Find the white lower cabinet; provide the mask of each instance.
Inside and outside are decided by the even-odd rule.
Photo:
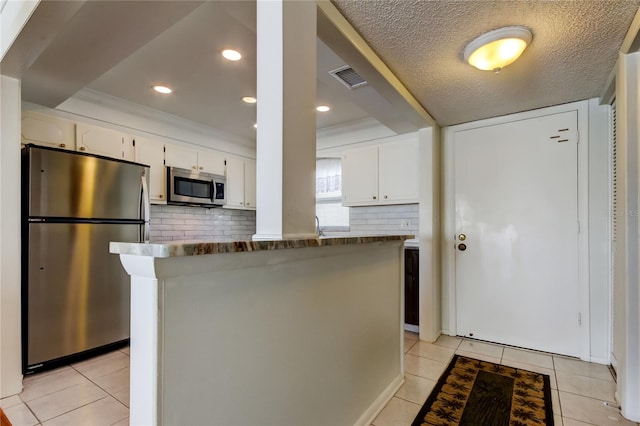
[[[28,111],[22,113],[21,128],[21,140],[24,145],[30,143],[38,145],[60,148],[70,150],[75,150],[76,146],[75,141],[75,125],[73,122],[55,117],[35,113]]]
[[[256,164],[255,160],[232,156],[228,156],[226,165],[227,195],[226,208],[241,209],[248,209],[252,210],[256,208]]]
[[[164,143],[150,139],[135,137],[134,140],[136,162],[148,165],[150,166],[149,191],[151,202],[155,204],[166,204],[166,168],[164,164]]]
[[[342,158],[342,183],[343,205],[350,206],[380,205],[414,203],[418,202],[418,151],[417,136],[408,138],[404,136],[402,140],[395,139],[390,142],[353,149],[346,152]]]
[[[76,126],[76,146],[78,151],[119,159],[134,161],[135,156],[133,146],[133,141],[132,137],[124,133],[109,129],[78,123]]]

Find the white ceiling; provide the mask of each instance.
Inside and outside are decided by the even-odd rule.
[[[332,0],[341,12],[417,99],[441,125],[449,125],[596,97],[600,94],[615,63],[620,46],[640,3],[636,0],[554,0],[474,0],[470,1],[448,0],[371,0],[367,1]],[[517,25],[528,27],[533,32],[533,41],[520,59],[497,74],[472,68],[461,59],[461,53],[466,44],[479,35],[496,28]]]
[[[441,125],[454,124],[598,96],[614,66],[618,50],[639,4],[640,0],[567,1],[419,0],[332,0],[337,7],[413,95]],[[54,107],[82,88],[89,89],[159,110],[206,125],[245,141],[254,142],[255,107],[241,102],[241,96],[255,96],[255,1],[80,1],[76,2],[42,2],[15,45],[21,46],[39,38],[48,26],[58,25],[56,32],[44,46],[7,55],[1,65],[8,71],[16,57],[33,56],[27,69],[13,71],[23,76],[23,95],[26,100]],[[355,67],[362,58],[349,58],[344,48],[332,45],[333,35],[327,37],[325,28],[324,40],[330,47],[318,39],[318,103],[332,105],[330,113],[317,114],[317,128],[325,128],[355,121],[371,116],[393,129],[399,110],[385,89],[368,86],[351,92],[328,75],[328,71],[349,62]],[[497,74],[476,70],[462,61],[461,52],[465,44],[481,33],[506,25],[524,25],[534,33],[533,42],[520,59]],[[218,53],[229,46],[244,53],[244,59],[238,62],[225,61]],[[167,97],[151,91],[153,84],[170,85],[175,92]],[[342,59],[332,51],[341,51]]]

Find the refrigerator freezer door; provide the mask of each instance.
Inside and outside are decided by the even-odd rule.
[[[146,166],[73,153],[30,147],[29,151],[29,197],[28,216],[35,217],[118,219],[140,219],[141,177],[145,171]]]
[[[27,341],[27,365],[32,366],[44,361],[55,359],[129,338],[129,319],[130,297],[129,278],[120,263],[119,257],[109,253],[109,241],[137,241],[140,225],[39,223],[30,223],[29,228],[29,265]]]

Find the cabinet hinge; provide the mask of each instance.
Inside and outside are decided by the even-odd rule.
[[[578,316],[578,324],[581,325],[582,323],[581,314],[579,311]]]
[[[579,130],[576,130],[576,136],[577,142],[579,145],[580,141],[580,134]]]
[[[225,167],[227,165],[227,161],[225,158],[224,163]]]
[[[134,147],[135,147],[135,140],[134,138],[132,142]]]

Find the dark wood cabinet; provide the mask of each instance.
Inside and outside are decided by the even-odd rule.
[[[405,323],[418,326],[419,324],[419,249],[411,248],[405,248]]]

